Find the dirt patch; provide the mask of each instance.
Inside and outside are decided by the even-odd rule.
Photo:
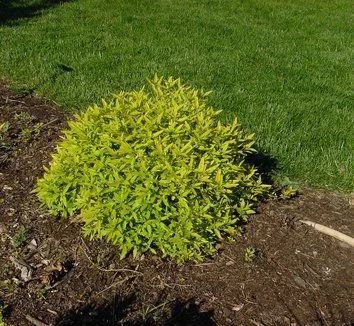
[[[333,193],[305,190],[294,200],[263,203],[245,229],[244,235],[232,243],[222,243],[216,256],[201,263],[181,266],[152,255],[144,255],[135,260],[130,258],[120,261],[117,257],[115,248],[98,240],[90,241],[82,236],[79,223],[49,216],[31,193],[36,180],[43,172],[43,165],[47,164],[69,116],[52,104],[29,96],[12,94],[3,84],[0,88],[0,124],[8,123],[0,141],[0,298],[6,325],[32,325],[39,322],[49,325],[267,325],[350,325],[354,322],[353,287],[353,249],[298,222],[301,219],[308,219],[325,225],[352,236],[354,228],[353,210],[347,198]]]

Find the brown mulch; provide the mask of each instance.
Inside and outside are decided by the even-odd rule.
[[[144,255],[135,260],[130,258],[120,261],[117,257],[115,248],[98,240],[90,241],[82,236],[78,222],[54,218],[46,213],[31,192],[37,178],[43,174],[43,165],[47,164],[62,130],[71,115],[57,108],[54,103],[29,96],[14,93],[0,83],[0,123],[9,122],[9,128],[0,143],[0,303],[2,307],[5,325],[61,325],[278,325],[354,325],[353,249],[336,240],[299,223],[299,219],[309,219],[353,236],[354,229],[353,208],[345,196],[324,191],[304,190],[297,198],[287,201],[274,201],[261,204],[257,213],[246,226],[244,234],[233,243],[222,243],[216,256],[198,264],[191,263],[181,266],[152,255]],[[254,248],[255,254],[249,261],[245,261],[246,248]]]

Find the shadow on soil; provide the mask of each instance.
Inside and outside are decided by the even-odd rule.
[[[70,0],[34,0],[30,1],[12,0],[0,0],[0,25],[11,25],[15,24],[17,20],[25,18],[30,18],[39,15],[42,11],[65,2],[67,2]]]
[[[195,326],[199,325],[208,326],[212,326],[216,324],[213,318],[213,311],[201,312],[200,307],[196,302],[194,298],[184,301],[177,299],[172,302],[164,304],[157,304],[144,312],[144,309],[136,310],[135,305],[137,298],[133,295],[123,300],[116,296],[110,303],[99,306],[95,306],[91,304],[68,311],[58,318],[55,324],[57,326],[82,325],[88,326],[119,325],[120,323],[131,326],[146,325],[185,326]]]

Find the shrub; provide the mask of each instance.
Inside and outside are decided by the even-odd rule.
[[[36,191],[41,202],[47,206],[52,214],[66,217],[78,213],[83,222],[83,234],[94,237],[104,238],[120,248],[121,257],[132,251],[134,255],[148,251],[176,258],[181,262],[189,259],[200,260],[204,255],[213,253],[215,243],[224,237],[231,237],[238,233],[238,222],[253,213],[252,207],[262,194],[268,192],[269,187],[263,184],[254,167],[244,161],[247,153],[253,152],[253,135],[240,131],[237,120],[226,126],[214,118],[222,111],[216,112],[204,102],[208,93],[182,85],[180,80],[160,78],[156,76],[149,82],[152,90],[148,91],[144,88],[139,91],[121,92],[108,104],[103,100],[101,106],[94,105],[76,116],[76,120],[71,122],[58,146],[49,168],[45,168],[45,174],[38,182]]]

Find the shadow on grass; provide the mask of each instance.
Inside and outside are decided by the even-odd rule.
[[[273,178],[276,173],[280,171],[280,168],[278,163],[276,159],[268,155],[263,153],[258,148],[257,150],[258,152],[247,155],[245,162],[253,165],[261,176],[263,182],[267,184],[273,184],[274,182]]]
[[[196,304],[194,298],[184,301],[177,299],[171,302],[164,304],[156,304],[156,306],[144,312],[136,308],[136,303],[137,299],[134,295],[122,300],[116,295],[111,302],[100,305],[89,304],[66,312],[58,318],[55,324],[57,326],[67,326],[76,325],[89,326],[118,325],[122,324],[131,326],[146,325],[185,326],[195,326],[200,325],[211,326],[216,325],[213,319],[213,311],[201,312],[200,306]]]
[[[20,19],[34,17],[40,14],[44,10],[48,9],[61,3],[67,2],[70,0],[34,0],[30,1],[20,0],[0,0],[0,25],[11,25],[16,24],[16,21]]]

